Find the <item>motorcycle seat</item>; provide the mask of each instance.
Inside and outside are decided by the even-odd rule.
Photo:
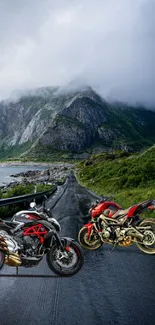
[[[127,214],[128,213],[130,208],[124,210],[122,209],[117,211],[112,217],[112,218],[116,218]]]

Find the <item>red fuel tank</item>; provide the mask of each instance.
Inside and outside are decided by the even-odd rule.
[[[98,216],[102,213],[103,213],[104,210],[109,209],[115,212],[113,214],[118,210],[122,208],[116,203],[114,202],[106,202],[108,201],[100,203],[97,206],[92,209],[91,213],[91,217],[94,218]]]

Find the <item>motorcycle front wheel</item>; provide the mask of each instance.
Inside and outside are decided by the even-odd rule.
[[[46,259],[47,257],[47,263],[50,269],[56,274],[60,276],[70,276],[74,275],[79,272],[79,271],[82,267],[84,263],[84,255],[82,250],[79,244],[74,241],[72,241],[65,249],[63,252],[60,247],[59,248],[55,243],[47,254]]]
[[[0,271],[2,269],[5,261],[5,255],[3,251],[0,251]]]
[[[78,237],[79,242],[82,247],[88,250],[95,250],[100,248],[103,244],[103,243],[97,234],[92,235],[90,239],[88,235],[88,231],[87,227],[83,227],[79,232]]]
[[[150,229],[147,230],[147,229],[143,231],[144,238],[140,241],[137,241],[136,244],[139,249],[145,253],[151,255],[155,254],[155,219],[151,218],[150,219],[146,219],[141,222],[138,226],[141,227],[148,227],[148,225]]]

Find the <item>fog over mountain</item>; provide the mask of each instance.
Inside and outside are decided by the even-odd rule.
[[[155,7],[155,0],[41,0],[0,0],[0,99],[8,97],[13,90],[47,86],[59,86],[88,84],[101,94],[105,99],[124,101],[132,103],[141,103],[155,108],[155,21],[154,17]]]

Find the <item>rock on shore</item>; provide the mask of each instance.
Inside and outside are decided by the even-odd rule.
[[[63,181],[68,176],[70,172],[75,170],[75,166],[74,164],[64,163],[58,163],[56,164],[50,164],[47,169],[41,170],[30,170],[28,171],[10,175],[12,177],[17,179],[16,181],[12,181],[12,182],[6,185],[1,187],[1,189],[5,191],[12,187],[19,185],[17,184],[21,184],[25,185],[31,183],[35,185],[40,183],[47,184],[58,184]]]

